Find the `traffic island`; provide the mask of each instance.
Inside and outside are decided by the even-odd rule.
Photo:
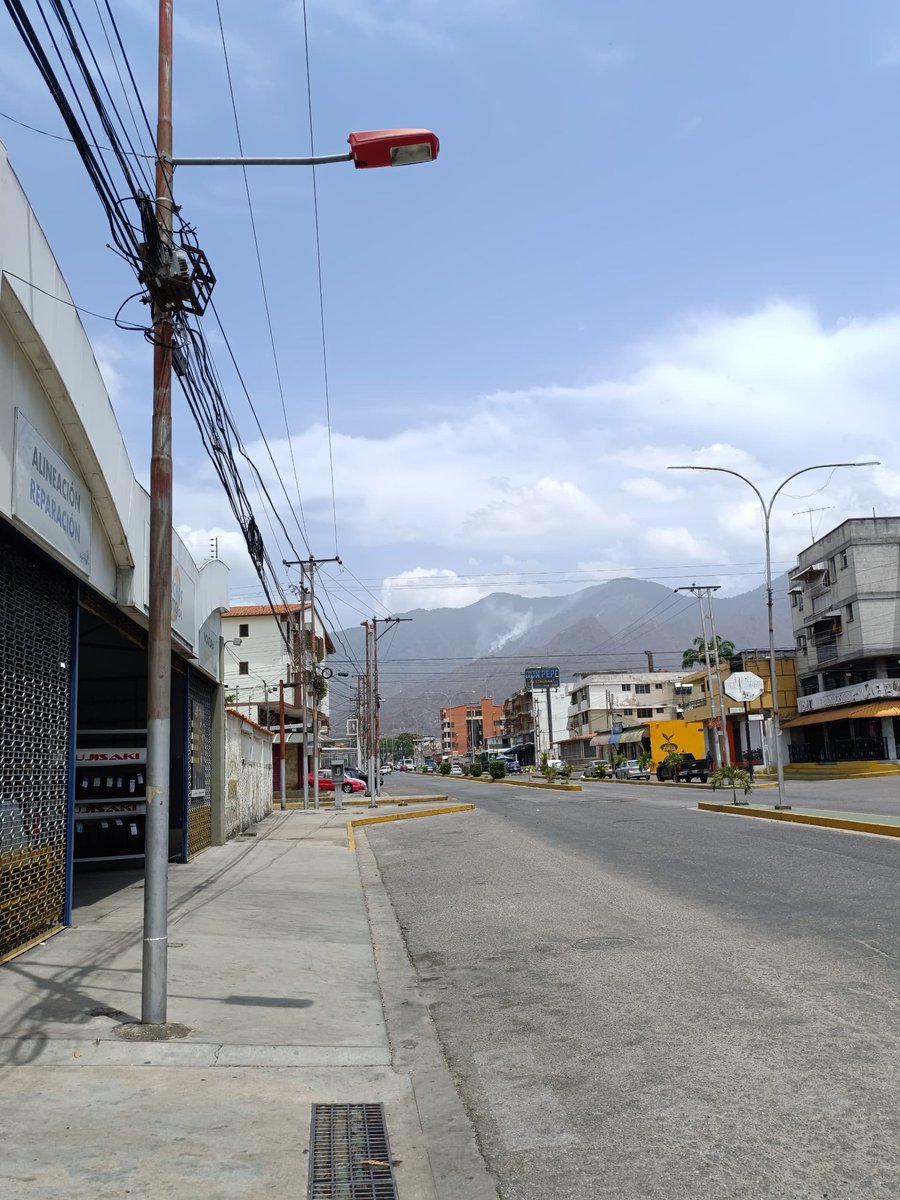
[[[385,813],[374,816],[354,818],[347,821],[346,826],[348,847],[352,852],[356,847],[355,834],[354,830],[359,827],[370,825],[402,820],[406,820],[471,811],[475,809],[474,804],[467,803],[426,808],[403,813]]]
[[[830,810],[796,809],[782,810],[756,805],[735,805],[729,802],[700,801],[696,807],[700,810],[836,829],[894,837],[900,837],[900,817],[886,814],[867,814]]]

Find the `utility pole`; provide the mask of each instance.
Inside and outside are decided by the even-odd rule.
[[[284,681],[279,679],[279,707],[280,729],[280,770],[279,774],[280,784],[280,806],[281,810],[286,810],[286,743],[285,720]]]
[[[676,588],[675,591],[689,591],[697,597],[700,611],[702,639],[704,647],[708,700],[711,712],[715,713],[716,701],[712,681],[712,668],[710,658],[710,638],[715,639],[711,600],[712,593],[719,590],[719,585],[698,586],[694,585]],[[716,679],[718,687],[718,705],[721,728],[713,744],[717,768],[730,763],[730,750],[728,745],[727,724],[720,674],[717,643],[714,644],[716,667]],[[707,634],[706,614],[703,604],[704,595],[709,606],[709,618],[713,633]]]
[[[173,325],[171,307],[160,300],[153,301],[153,394],[150,484],[147,747],[144,914],[142,948],[142,1024],[163,1025],[167,1022],[167,946],[171,707],[172,539],[172,449],[171,394]],[[172,82],[173,0],[159,0],[157,150],[155,177],[156,191],[156,221],[165,250],[171,249],[173,212],[172,189]]]
[[[317,566],[327,563],[341,564],[341,559],[337,556],[321,560],[312,555],[306,560],[282,560],[286,568],[298,566],[301,573],[301,616],[305,618],[306,606],[304,598],[306,590],[304,582],[304,573],[308,574],[311,618],[312,668],[313,734],[312,759],[314,809],[319,809],[319,697],[316,646],[315,574]],[[308,767],[306,731],[306,705],[310,690],[306,682],[307,678],[305,656],[305,619],[303,623],[303,689],[304,696],[303,725],[304,789],[304,808],[308,807]]]
[[[373,800],[380,791],[380,715],[379,711],[380,705],[378,671],[378,640],[391,628],[402,622],[412,622],[412,617],[394,617],[382,618],[381,622],[385,627],[380,634],[378,630],[379,619],[373,615],[372,622],[372,664],[373,682],[372,686],[373,712],[373,748],[372,753],[375,770],[374,783],[370,783]]]
[[[369,620],[367,620],[361,623],[365,630],[366,669],[365,678],[366,710],[365,733],[365,743],[367,754],[367,775],[370,798],[369,808],[377,808],[377,796],[375,780],[374,733],[374,718],[372,654],[372,631]]]

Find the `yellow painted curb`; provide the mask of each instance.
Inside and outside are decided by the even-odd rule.
[[[803,824],[819,827],[871,833],[885,836],[900,837],[900,825],[886,825],[877,822],[840,817],[831,817],[794,811],[782,811],[700,801],[697,808],[707,811]]]
[[[463,804],[403,813],[384,814],[371,817],[356,818],[347,821],[348,849],[355,850],[355,838],[354,831],[356,827],[380,823],[442,815],[474,810],[474,804],[467,803]]]
[[[583,791],[579,783],[570,784],[542,783],[535,781],[519,781],[513,778],[506,778],[493,782],[514,786],[534,788],[542,790],[552,790],[568,792]]]

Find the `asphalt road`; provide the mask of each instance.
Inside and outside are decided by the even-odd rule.
[[[449,794],[477,804],[477,812],[371,828],[367,831],[452,1070],[504,1200],[607,1200],[706,1198],[876,1200],[900,1195],[900,841],[696,812],[696,794],[649,786],[607,784],[575,796],[452,780]],[[391,790],[446,792],[448,782],[413,776]]]

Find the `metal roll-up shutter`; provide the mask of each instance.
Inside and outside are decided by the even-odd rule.
[[[212,726],[213,706],[213,685],[194,671],[189,671],[188,716],[189,762],[188,770],[187,845],[189,859],[211,845]]]
[[[71,727],[72,584],[69,578],[0,524],[0,787],[0,961],[63,922],[66,902],[66,865]]]

